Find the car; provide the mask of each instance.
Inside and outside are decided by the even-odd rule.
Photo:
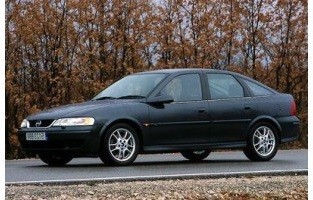
[[[51,166],[63,166],[76,157],[99,157],[106,165],[129,165],[135,160],[138,154],[180,152],[185,158],[195,162],[203,160],[215,149],[242,149],[245,155],[252,161],[269,161],[274,157],[280,144],[298,139],[300,122],[296,115],[296,105],[293,97],[289,94],[280,93],[263,84],[243,75],[233,72],[224,70],[202,69],[186,69],[165,69],[136,73],[126,76],[105,89],[89,101],[52,108],[27,117],[22,122],[19,131],[19,141],[24,151],[31,156],[37,154],[42,161]]]

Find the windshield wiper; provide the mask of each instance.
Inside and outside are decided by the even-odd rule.
[[[117,99],[115,97],[107,96],[102,96],[104,97],[100,97],[96,99],[93,100],[100,100],[113,99]]]
[[[145,98],[145,96],[135,95],[126,95],[124,96],[119,97],[116,99],[134,99]]]

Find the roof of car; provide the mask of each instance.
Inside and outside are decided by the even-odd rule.
[[[213,69],[203,68],[176,68],[172,69],[162,69],[147,71],[145,71],[137,73],[135,74],[142,74],[157,73],[161,73],[174,74],[189,73],[197,73],[201,72],[206,73],[208,72],[230,74],[235,75],[240,77],[244,77],[244,78],[253,80],[251,78],[238,73],[226,70]]]
[[[200,68],[176,68],[174,69],[163,69],[153,70],[149,71],[139,72],[139,74],[148,73],[167,73],[171,74],[175,73],[176,75],[176,73],[197,72],[203,71],[204,72],[214,72],[233,73],[233,72],[225,70],[210,69]]]

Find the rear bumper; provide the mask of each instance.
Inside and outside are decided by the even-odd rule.
[[[295,116],[289,116],[287,117],[281,117],[277,118],[277,120],[279,123],[281,127],[281,143],[284,143],[293,141],[298,139],[300,131],[300,120]]]
[[[99,151],[99,137],[102,126],[96,125],[95,126],[75,127],[69,127],[63,128],[59,127],[41,128],[33,128],[23,129],[19,130],[19,140],[23,149],[25,153],[30,155],[42,153],[65,153],[71,155],[75,157],[86,156],[90,156],[97,155]],[[45,141],[26,141],[26,132],[45,132],[47,140]]]

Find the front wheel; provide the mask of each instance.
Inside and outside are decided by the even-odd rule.
[[[248,140],[247,146],[244,150],[244,153],[250,160],[255,161],[268,161],[270,160],[276,155],[278,147],[278,142],[277,131],[271,124],[263,122],[255,125],[251,130]]]
[[[50,166],[63,166],[65,165],[72,160],[72,157],[66,155],[50,154],[38,154],[38,156],[42,161]]]
[[[211,153],[211,150],[202,150],[198,151],[185,151],[181,152],[182,156],[191,161],[196,162],[202,161],[204,159]]]
[[[122,166],[131,164],[136,158],[138,154],[139,148],[139,140],[136,132],[130,125],[126,124],[116,124],[111,127],[108,131],[106,136],[102,144],[102,148],[100,154],[100,158],[105,164],[112,165],[117,165]]]

